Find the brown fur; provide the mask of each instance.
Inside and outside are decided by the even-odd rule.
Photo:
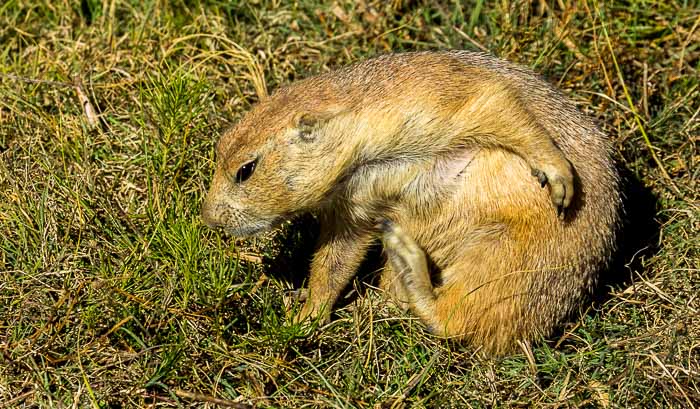
[[[617,175],[610,157],[610,145],[606,137],[558,92],[528,70],[484,54],[458,51],[386,55],[288,85],[254,107],[235,127],[223,135],[217,148],[219,159],[211,189],[203,206],[203,218],[209,226],[222,226],[235,236],[254,235],[272,228],[281,221],[304,212],[316,212],[321,222],[321,239],[312,264],[308,299],[298,318],[322,315],[326,320],[343,287],[352,279],[370,244],[378,236],[377,219],[384,219],[382,236],[388,259],[381,285],[420,317],[434,333],[465,339],[495,354],[508,352],[519,341],[546,335],[581,304],[612,254],[620,210]],[[240,167],[257,157],[255,172],[244,183],[234,180]]]

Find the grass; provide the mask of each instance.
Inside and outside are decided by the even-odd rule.
[[[335,1],[131,1],[31,2],[6,0],[0,8],[0,407],[471,407],[495,406],[700,407],[700,158],[700,5],[692,1],[469,1]],[[283,83],[384,52],[447,48],[482,49],[535,68],[564,90],[586,112],[595,117],[615,141],[617,159],[647,199],[627,203],[631,217],[644,207],[652,211],[633,223],[652,226],[638,234],[628,233],[628,254],[612,274],[619,278],[604,297],[555,336],[504,359],[491,359],[470,348],[430,336],[415,319],[383,301],[377,292],[357,282],[358,296],[339,310],[332,324],[311,330],[288,323],[285,300],[292,282],[304,280],[314,222],[297,220],[264,239],[243,243],[204,228],[198,214],[214,165],[214,144],[220,132],[247,111],[258,98]],[[87,117],[75,89],[79,80],[98,117]]]

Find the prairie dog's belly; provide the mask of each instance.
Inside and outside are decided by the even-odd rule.
[[[468,166],[462,169],[454,162],[443,166],[444,173],[434,180],[441,184],[446,174],[455,177],[450,187],[454,192],[439,197],[440,202],[427,212],[403,211],[397,220],[427,253],[439,268],[452,264],[471,247],[487,247],[496,251],[508,241],[511,249],[519,247],[517,241],[551,236],[560,233],[561,226],[550,200],[547,187],[541,187],[536,178],[532,176],[530,167],[521,157],[507,151],[495,149],[482,149],[464,157],[469,159]]]

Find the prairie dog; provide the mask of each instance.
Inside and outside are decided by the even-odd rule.
[[[380,282],[386,292],[420,318],[435,334],[462,339],[495,355],[510,352],[518,340],[529,341],[548,334],[585,301],[614,250],[621,209],[618,176],[612,161],[610,141],[559,92],[527,69],[482,53],[447,51],[385,55],[286,85],[253,107],[234,128],[224,133],[217,146],[217,168],[201,213],[206,224],[243,238],[269,230],[300,213],[315,212],[321,223],[320,241],[311,266],[307,300],[295,319],[314,317],[329,319],[332,306],[354,275],[372,241],[381,236],[387,258]]]

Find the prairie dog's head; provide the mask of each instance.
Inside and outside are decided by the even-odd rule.
[[[209,227],[222,227],[229,233],[238,237],[254,236],[270,230],[283,221],[299,213],[313,209],[322,200],[324,189],[328,188],[334,172],[342,172],[333,158],[335,143],[327,137],[339,126],[337,119],[341,114],[337,104],[328,102],[309,104],[303,94],[297,95],[285,88],[261,102],[245,115],[237,125],[223,134],[217,146],[217,164],[210,189],[202,207],[202,219]]]

